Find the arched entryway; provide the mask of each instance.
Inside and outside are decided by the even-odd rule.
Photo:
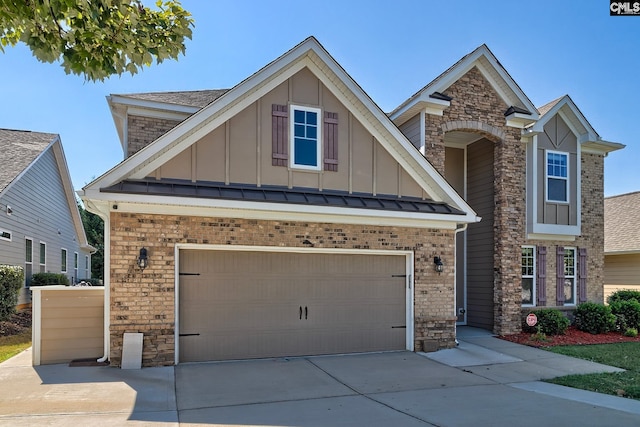
[[[445,123],[445,169],[444,173],[447,180],[483,220],[478,223],[470,224],[465,232],[459,233],[456,242],[456,312],[458,316],[458,323],[492,330],[494,326],[494,271],[495,243],[494,220],[495,201],[494,160],[495,146],[500,140],[501,134],[500,130],[478,122],[466,122],[463,126],[455,127],[461,123]]]

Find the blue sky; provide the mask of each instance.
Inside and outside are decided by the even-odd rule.
[[[39,63],[23,45],[8,49],[0,57],[0,128],[60,133],[74,186],[77,190],[120,162],[123,155],[105,97],[110,94],[226,88],[232,87],[309,36],[315,37],[384,111],[390,111],[473,49],[485,43],[537,107],[568,93],[602,138],[627,145],[626,149],[610,154],[605,161],[605,195],[610,196],[639,190],[640,145],[638,141],[640,116],[637,99],[640,94],[639,71],[640,16],[610,17],[608,0],[575,1],[569,0],[522,2],[460,0],[455,2],[417,0],[369,1],[326,0],[320,3],[283,0],[275,2],[241,0],[223,1],[182,0],[182,5],[193,14],[196,22],[192,41],[188,42],[185,57],[151,67],[134,76],[113,77],[103,83],[86,83],[82,77],[66,75],[60,65]]]

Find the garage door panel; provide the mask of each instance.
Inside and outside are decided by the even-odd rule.
[[[306,355],[401,349],[405,349],[405,278],[391,276],[405,274],[405,256],[317,254],[187,250],[180,253],[180,270],[200,274],[180,277],[179,326],[181,334],[198,334],[180,337],[180,361],[195,361]]]

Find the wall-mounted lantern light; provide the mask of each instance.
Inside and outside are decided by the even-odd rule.
[[[442,273],[443,271],[443,263],[440,257],[435,255],[434,260],[435,269],[438,273]]]
[[[139,256],[137,259],[137,264],[140,269],[143,270],[148,266],[148,258],[147,249],[143,247],[144,248],[141,248],[139,252]]]

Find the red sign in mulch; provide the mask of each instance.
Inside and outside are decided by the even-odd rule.
[[[533,313],[531,313],[527,315],[526,320],[527,325],[531,327],[535,326],[537,323],[537,316]]]

